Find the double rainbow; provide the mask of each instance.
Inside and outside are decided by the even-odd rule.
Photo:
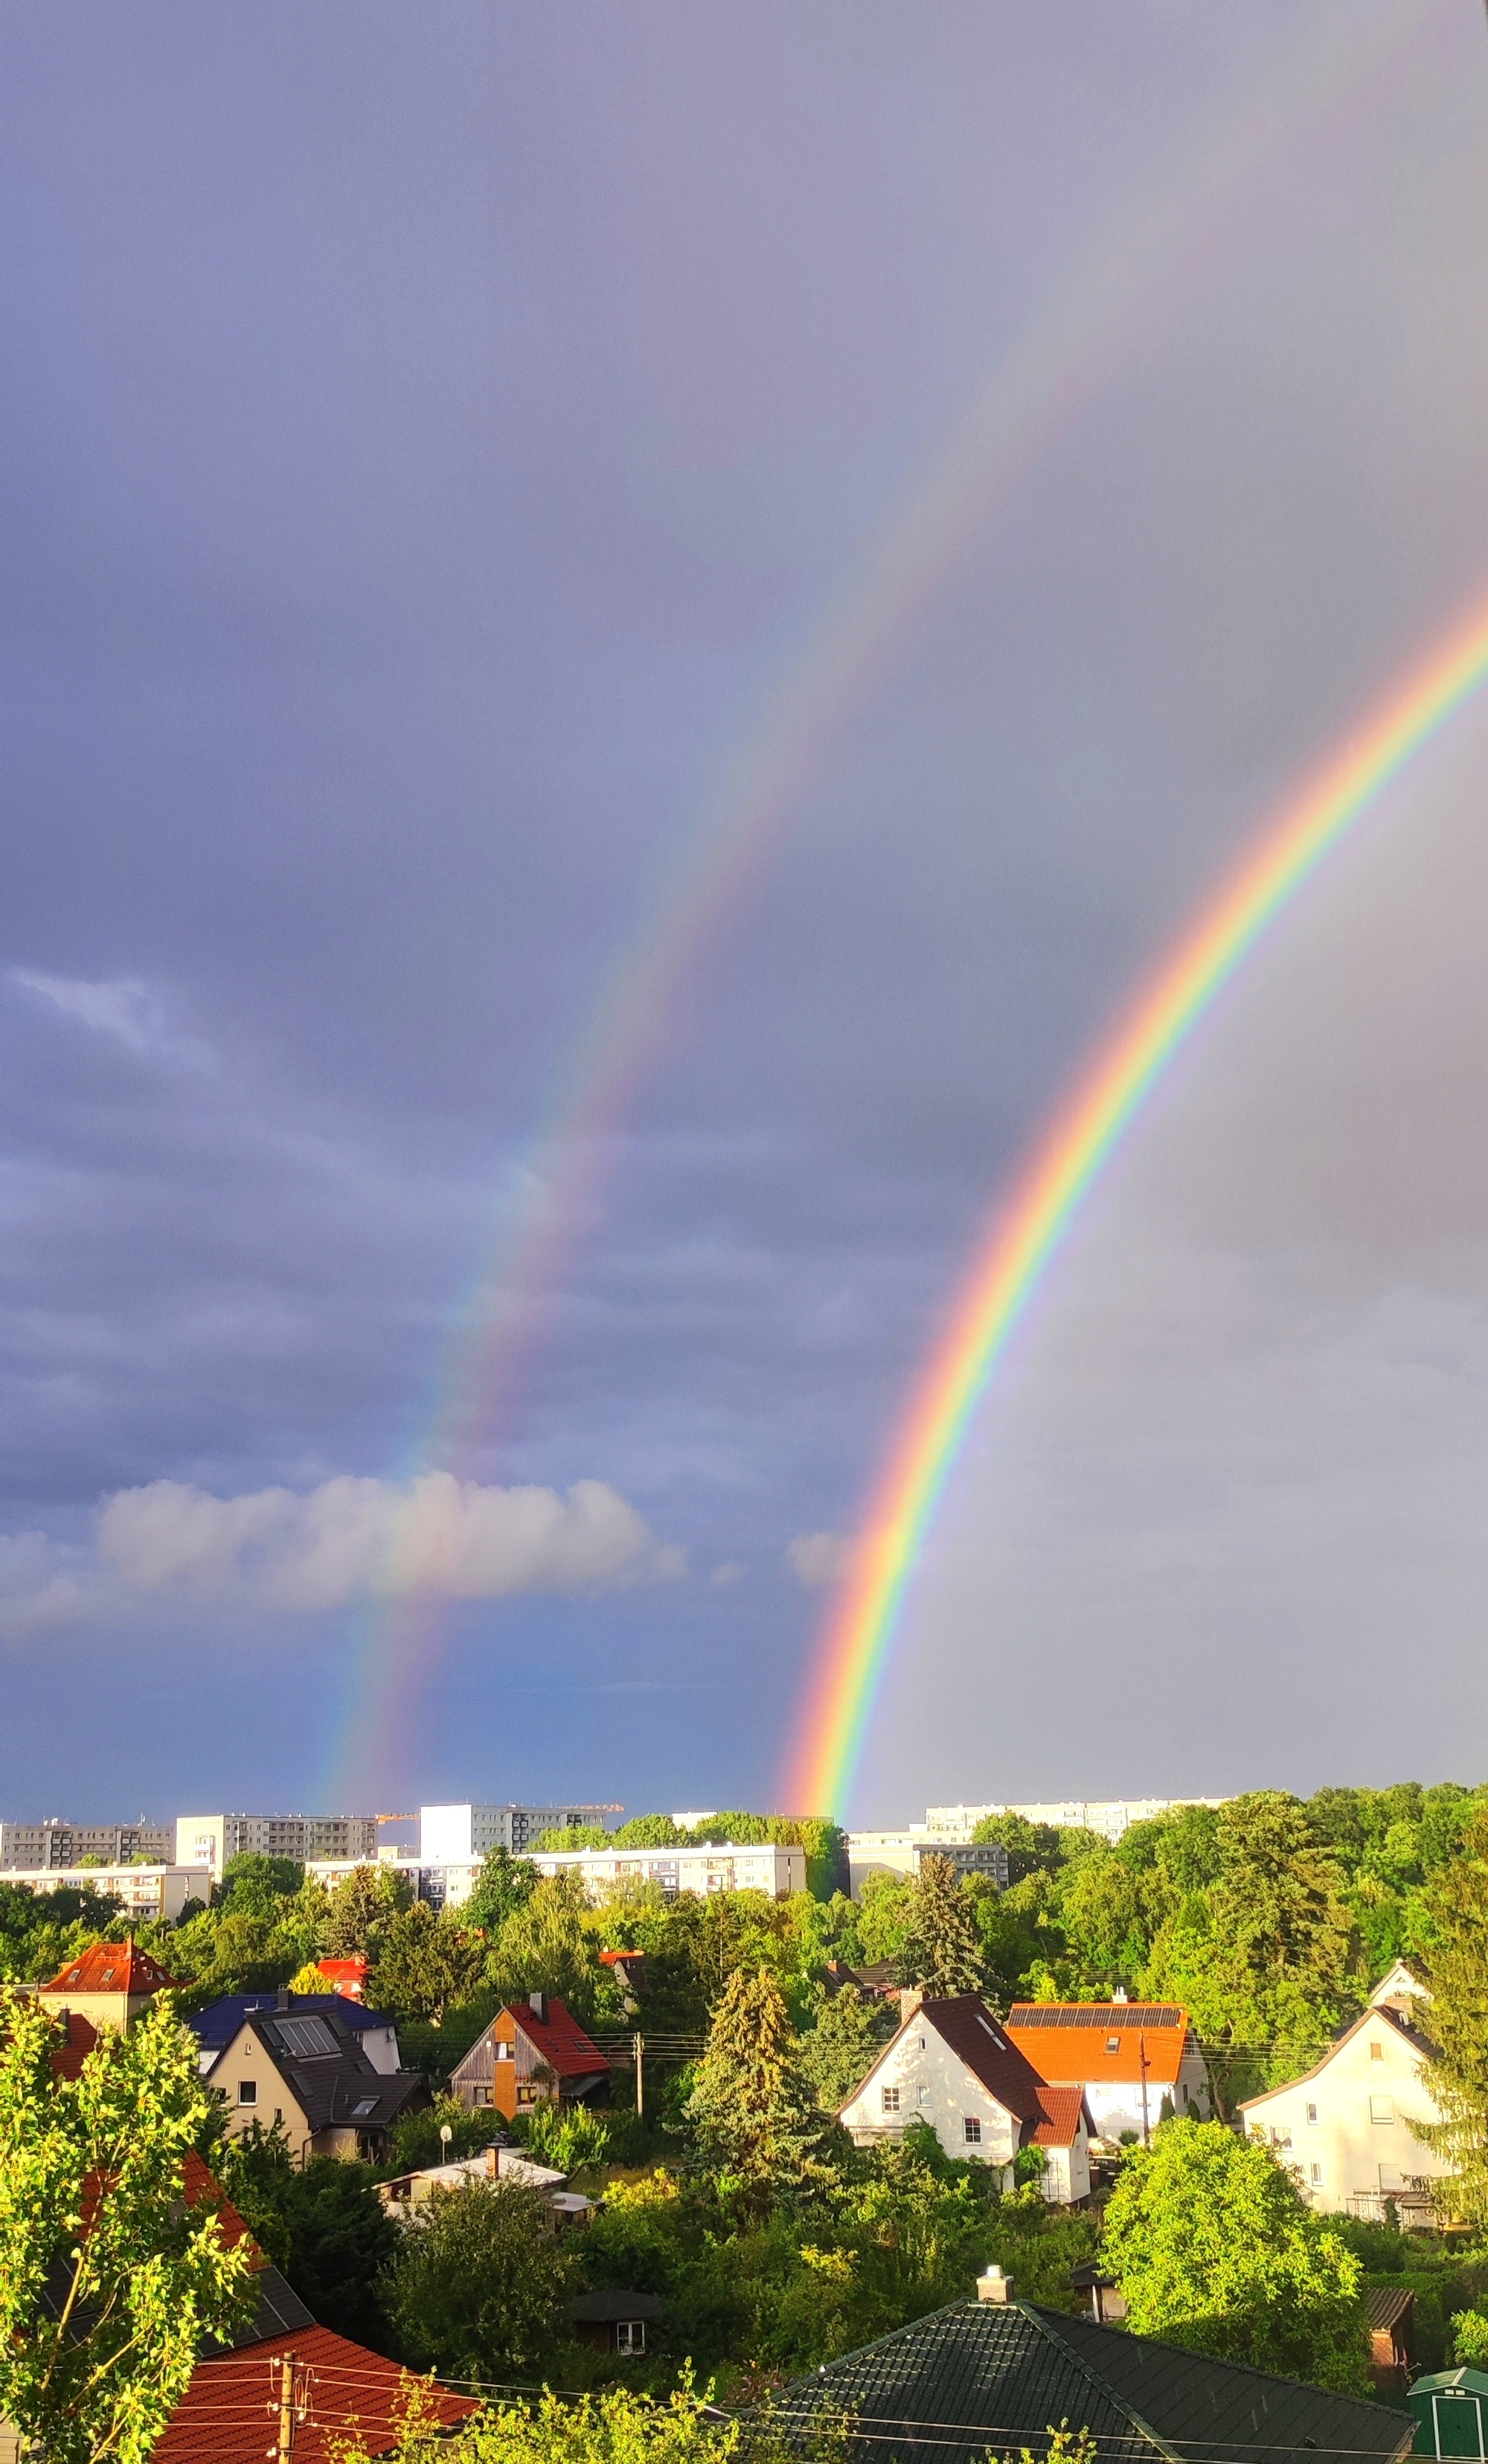
[[[1171,1060],[1274,919],[1412,758],[1488,680],[1488,606],[1480,606],[1446,637],[1264,827],[1238,869],[1150,979],[1082,1078],[1035,1150],[979,1253],[914,1390],[866,1513],[863,1537],[822,1639],[786,1783],[785,1803],[841,1814],[850,1792],[918,1559],[974,1418],[1012,1334],[1078,1207]]]

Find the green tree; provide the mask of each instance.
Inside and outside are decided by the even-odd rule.
[[[799,2056],[802,2071],[823,2110],[836,2113],[867,2073],[881,2049],[895,2030],[898,2007],[866,1997],[850,1982],[822,2000],[815,2027],[800,2039]]]
[[[505,2001],[522,1998],[535,1987],[546,1990],[559,1997],[582,2023],[594,2021],[602,2007],[614,2000],[615,1988],[599,1958],[599,1941],[591,1923],[584,1884],[577,1873],[567,1871],[540,1881],[522,1905],[508,1919],[490,1956],[487,1973],[492,1989]]]
[[[1103,2253],[1128,2305],[1129,2329],[1236,2363],[1362,2396],[1370,2388],[1369,2345],[1360,2294],[1363,2267],[1339,2235],[1308,2210],[1289,2176],[1263,2145],[1243,2143],[1223,2123],[1176,2120],[1160,2127],[1149,2149],[1133,2149],[1125,2162],[1106,2211]]]
[[[470,1894],[459,1910],[462,1922],[472,1930],[497,1936],[509,1918],[525,1905],[541,1878],[537,1867],[528,1859],[515,1858],[503,1846],[488,1853]]]
[[[225,2247],[215,2211],[183,2200],[184,2162],[209,2112],[193,2044],[164,1996],[127,2035],[103,2033],[74,2080],[58,2078],[50,2064],[55,2035],[49,2015],[7,1991],[0,1997],[0,2411],[55,2464],[142,2464],[189,2383],[204,2337],[230,2337],[252,2311],[249,2249]]]
[[[313,2157],[302,2167],[295,2163],[282,2125],[265,2134],[256,2123],[249,2134],[225,2140],[213,2166],[234,2206],[321,2325],[375,2349],[386,2346],[386,2326],[378,2283],[398,2252],[397,2230],[381,2203],[368,2169],[330,2156]]]
[[[734,1969],[714,2013],[706,2053],[699,2063],[685,2113],[701,2151],[710,2162],[740,2178],[756,2199],[798,2187],[810,2171],[823,2132],[783,1996],[768,1969]]]
[[[320,1949],[324,1956],[339,1958],[362,1957],[375,1964],[392,1919],[412,1905],[414,1895],[410,1880],[389,1864],[360,1864],[330,1894],[321,1929]]]
[[[929,1997],[949,1997],[978,1991],[984,1979],[980,1945],[973,1903],[949,1858],[930,1855],[923,1859],[910,1889],[908,1932],[900,1955],[900,1971],[906,1982],[919,1985]]]
[[[1430,1969],[1430,2031],[1435,2053],[1427,2069],[1440,2120],[1411,2119],[1411,2128],[1452,2167],[1451,2206],[1473,2222],[1488,2221],[1488,1815],[1481,1815],[1464,1838],[1465,1853],[1434,1873],[1426,1894],[1434,1941]]]
[[[436,2428],[427,2399],[413,2393],[402,2439],[389,2464],[727,2464],[739,2455],[747,2435],[743,2422],[720,2420],[694,2389],[689,2369],[684,2369],[679,2387],[660,2403],[628,2387],[616,2387],[571,2401],[545,2391],[535,2405],[487,2408],[476,2419],[450,2433]],[[782,2464],[792,2451],[756,2432],[749,2437],[749,2456]],[[340,2450],[341,2464],[372,2464],[366,2446],[357,2442]],[[1067,2464],[1092,2464],[1092,2460],[1072,2450]],[[1061,2453],[1051,2464],[1066,2464]]]
[[[616,1846],[654,1848],[670,1847],[687,1843],[691,1836],[676,1824],[670,1815],[658,1813],[633,1817],[613,1834]]]
[[[454,2192],[437,2189],[417,2220],[402,2227],[398,2253],[383,2285],[387,2311],[406,2358],[446,2377],[490,2383],[540,2370],[560,2337],[565,2299],[575,2284],[576,2267],[554,2235],[551,2211],[539,2193],[514,2180],[476,2181]]]
[[[909,1933],[912,1903],[909,1878],[889,1872],[869,1873],[862,1884],[859,1906],[858,1930],[864,1961],[873,1966],[900,1957]]]
[[[246,1851],[228,1860],[212,1897],[214,1904],[277,1922],[282,1903],[297,1896],[306,1879],[303,1865],[295,1860]]]
[[[486,1944],[449,1914],[436,1914],[427,1902],[419,1901],[391,1918],[383,1932],[375,1962],[368,1975],[367,1993],[370,2004],[408,2017],[441,2023],[449,2006],[468,2003],[480,1989],[487,1963]]]
[[[1039,1868],[1053,1870],[1060,1860],[1060,1836],[1052,1826],[1032,1824],[1026,1817],[1009,1812],[987,1816],[974,1828],[973,1840],[984,1844],[1002,1844],[1008,1851],[1009,1881],[1016,1883]]]

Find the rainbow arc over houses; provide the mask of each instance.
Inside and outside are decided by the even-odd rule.
[[[1268,820],[1235,872],[1160,964],[1080,1079],[1036,1147],[977,1255],[913,1389],[868,1507],[852,1569],[836,1598],[819,1651],[785,1784],[785,1802],[841,1814],[845,1809],[918,1562],[974,1418],[1016,1330],[1075,1214],[1169,1063],[1274,920],[1412,759],[1488,681],[1488,603],[1481,603],[1411,669]]]

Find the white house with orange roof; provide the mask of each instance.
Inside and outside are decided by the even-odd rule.
[[[990,2165],[1010,2180],[1018,2150],[1036,2146],[1045,2159],[1040,2186],[1050,2202],[1067,2205],[1089,2196],[1089,2118],[1081,2089],[1051,2086],[1039,2076],[977,1995],[922,1999],[913,1991],[903,1994],[901,2026],[837,2117],[859,2146],[900,2139],[912,2123],[929,2124],[948,2155]]]
[[[1211,2085],[1203,2057],[1182,2006],[1112,2000],[1107,2002],[1019,2003],[1009,2009],[1007,2035],[1041,2078],[1053,2084],[1082,2087],[1097,2134],[1112,2142],[1132,2131],[1145,2143],[1161,2121],[1171,2115],[1208,2120],[1212,2111]]]

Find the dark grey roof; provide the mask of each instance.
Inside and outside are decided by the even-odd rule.
[[[245,2023],[252,2026],[283,2079],[292,2090],[314,2134],[333,2126],[349,2125],[369,2132],[381,2130],[428,2098],[424,2075],[412,2072],[380,2073],[361,2046],[359,2031],[337,2011],[323,2007],[312,2013],[281,2013],[266,2008],[245,2013]],[[230,2052],[230,2044],[221,2052],[207,2077],[213,2079]]]
[[[1377,2286],[1364,2288],[1363,2299],[1367,2319],[1371,2329],[1384,2331],[1394,2327],[1402,2318],[1411,2311],[1415,2298],[1414,2291],[1408,2287]]]
[[[1094,2434],[1104,2464],[1148,2464],[1158,2453],[1183,2464],[1272,2464],[1279,2454],[1305,2449],[1391,2459],[1410,2448],[1415,2427],[1411,2417],[1031,2305],[967,2302],[932,2314],[785,2388],[773,2410],[792,2443],[804,2444],[817,2414],[846,2412],[858,2421],[854,2464],[976,2464],[1001,2441],[1045,2451],[1050,2431],[1062,2423]]]
[[[654,2321],[660,2318],[665,2305],[659,2297],[649,2294],[608,2289],[579,2296],[567,2304],[567,2315],[575,2321],[585,2323],[607,2323],[623,2321]]]
[[[231,2349],[240,2350],[285,2333],[296,2332],[318,2323],[277,2268],[266,2264],[253,2277],[253,2287],[257,2299],[255,2314],[250,2323],[231,2340]]]

